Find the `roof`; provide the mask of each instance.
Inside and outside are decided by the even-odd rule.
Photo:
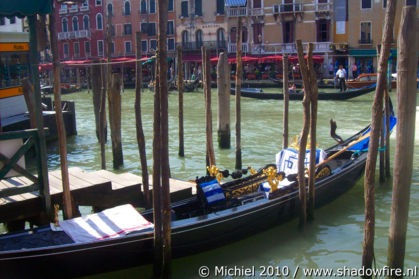
[[[225,6],[228,7],[243,7],[247,6],[247,0],[226,0],[225,2]]]
[[[52,9],[52,0],[0,0],[0,16],[15,16],[22,17],[30,15],[39,14],[47,14],[51,13]]]

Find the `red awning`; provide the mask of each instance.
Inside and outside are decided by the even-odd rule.
[[[260,58],[248,56],[244,56],[243,58],[242,56],[242,62],[249,62],[247,63],[254,62],[258,62],[258,59]],[[236,57],[232,57],[228,58],[228,64],[232,64],[236,63]],[[219,57],[215,57],[210,59],[210,62],[218,62]]]

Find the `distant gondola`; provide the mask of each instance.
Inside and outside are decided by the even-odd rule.
[[[265,231],[266,229],[297,216],[300,209],[298,183],[288,177],[290,184],[269,192],[262,191],[261,184],[265,184],[273,178],[263,170],[276,169],[274,164],[269,164],[253,174],[221,184],[215,189],[220,191],[215,193],[223,198],[215,202],[203,193],[209,193],[205,186],[216,181],[214,176],[208,176],[197,179],[197,196],[172,204],[172,251],[174,258],[201,252],[235,241],[251,234]],[[102,237],[92,242],[77,243],[63,231],[52,231],[49,227],[8,234],[0,236],[0,278],[36,278],[40,276],[49,277],[53,274],[59,274],[59,277],[71,277],[131,267],[149,263],[153,260],[153,229],[149,228],[117,237]],[[325,150],[327,164],[326,171],[315,180],[316,208],[330,202],[350,189],[363,176],[367,155],[364,149],[368,145],[369,135],[369,126],[342,143]],[[152,210],[141,212],[147,223],[153,221]],[[392,118],[392,127],[396,119]]]
[[[353,90],[349,90],[342,92],[330,92],[332,93],[324,92],[318,92],[318,100],[346,100],[361,96],[366,94],[375,90],[375,83],[374,85],[368,86],[358,89]],[[259,99],[276,99],[283,100],[283,93],[275,93],[253,92],[245,90],[241,90],[241,96],[244,97]],[[298,91],[295,93],[289,93],[289,100],[302,100],[304,96],[303,91]],[[235,96],[235,88],[231,88],[231,94]]]

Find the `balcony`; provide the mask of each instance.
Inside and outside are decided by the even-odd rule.
[[[292,3],[288,4],[281,4],[280,7],[280,13],[292,13],[303,12],[303,8],[301,3]]]
[[[249,9],[248,11],[249,15],[254,16],[263,16],[264,14],[264,9],[262,8],[252,8],[254,9]]]
[[[67,8],[60,8],[59,10],[59,14],[66,14],[68,12]]]
[[[189,51],[196,50],[196,51],[201,50],[201,47],[204,46],[208,49],[216,49],[217,47],[217,42],[215,41],[208,41],[198,42],[194,41],[196,42],[182,42],[177,44],[181,45],[183,50],[185,51]]]
[[[251,48],[251,53],[256,55],[259,54],[276,54],[281,53],[290,54],[296,54],[297,52],[295,43],[272,43],[268,44],[256,44]],[[313,42],[313,53],[322,53],[331,52],[330,46],[332,45],[332,42]],[[308,44],[307,42],[302,44],[305,51]]]
[[[316,18],[328,18],[330,17],[333,10],[333,8],[332,3],[317,3],[315,7],[315,12]]]
[[[248,10],[249,11],[247,7],[226,7],[227,16],[230,17],[235,17],[248,16],[249,14]]]
[[[58,33],[58,40],[66,40],[77,39],[86,38],[90,38],[90,31],[88,30],[79,30],[79,31],[61,32]]]
[[[373,40],[371,39],[361,39],[360,41],[359,39],[359,44],[362,45],[369,45],[373,44]]]
[[[236,48],[236,43],[233,43],[229,42],[228,45],[228,52],[231,53],[235,53],[237,49]],[[245,53],[249,52],[249,50],[248,43],[242,43],[242,52],[246,52]]]
[[[80,7],[80,11],[89,11],[89,6],[84,6],[84,5]]]
[[[70,13],[74,13],[78,12],[78,6],[76,5],[74,5],[70,7],[69,10]]]

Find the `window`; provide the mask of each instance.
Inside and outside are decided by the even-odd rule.
[[[102,6],[102,0],[95,0],[95,5],[98,6]]]
[[[147,12],[147,5],[146,0],[141,0],[141,6],[140,10],[141,14],[146,14]]]
[[[124,24],[124,35],[131,35],[132,33],[132,28],[131,24]]]
[[[217,0],[217,14],[224,14],[224,0]]]
[[[72,25],[73,31],[77,31],[79,30],[78,25],[78,19],[77,17],[73,17],[72,20]]]
[[[156,34],[156,23],[149,23],[148,26],[148,35],[151,36],[155,36]]]
[[[113,15],[113,7],[111,3],[110,2],[107,6],[108,15]]]
[[[155,0],[150,0],[150,6],[149,10],[150,8],[150,13],[156,13],[156,5]]]
[[[128,54],[132,52],[132,48],[131,41],[125,41],[124,43],[125,49],[125,53]]]
[[[89,30],[89,18],[86,14],[83,18],[83,24],[84,30]]]
[[[79,42],[75,42],[74,45],[74,57],[79,57],[80,55],[80,51]]]
[[[0,25],[5,25],[5,17],[1,17],[0,15]]]
[[[246,43],[248,40],[248,32],[246,27],[243,27],[242,34],[242,43]]]
[[[68,43],[64,43],[63,46],[63,48],[64,58],[68,58],[69,56],[69,48]]]
[[[200,48],[203,44],[203,34],[202,30],[197,30],[195,35],[196,47],[196,48]]]
[[[167,46],[168,44],[168,50],[174,50],[175,48],[175,42],[174,38],[169,38],[168,41]]]
[[[131,9],[129,0],[128,2],[127,0],[124,4],[124,14],[122,14],[126,16],[131,14]]]
[[[217,47],[220,48],[224,48],[226,47],[225,38],[225,30],[222,28],[221,28],[217,30]]]
[[[370,9],[372,8],[372,4],[371,0],[361,0],[361,9]]]
[[[111,36],[115,36],[115,25],[112,25],[111,28]]]
[[[10,24],[15,24],[16,23],[16,19],[17,18],[13,17],[11,18],[10,19]]]
[[[230,31],[230,42],[232,43],[236,43],[237,38],[235,37],[237,37],[236,32],[237,34],[236,27],[232,27]]]
[[[360,43],[363,44],[368,43],[372,43],[371,38],[371,22],[361,22],[361,34]]]
[[[262,34],[263,24],[261,23],[256,23],[254,24],[253,25],[253,32],[254,36],[253,41],[258,44],[261,44],[262,42]]]
[[[286,43],[293,43],[294,41],[294,22],[292,21],[288,21],[283,24],[282,23],[283,29],[283,42]]]
[[[147,40],[142,40],[141,43],[141,49],[143,53],[146,53],[147,51]]]
[[[148,35],[148,23],[141,23],[141,32],[143,33],[147,33]]]
[[[387,7],[387,0],[382,0],[383,8],[386,9]]]
[[[150,40],[150,50],[156,50],[157,48],[157,41],[153,39],[154,40]]]
[[[202,0],[195,0],[195,15],[200,16],[202,16]]]
[[[168,11],[173,11],[174,9],[174,0],[169,0],[168,5]]]
[[[115,52],[115,44],[112,40],[111,47],[111,54],[114,54]]]
[[[101,14],[97,14],[96,17],[96,29],[99,30],[103,30],[103,25],[102,16]]]
[[[182,1],[181,4],[181,16],[184,17],[188,17],[188,1]]]
[[[324,19],[322,20],[318,20],[317,23],[317,41],[320,42],[328,42],[329,40],[329,20],[324,20]]]
[[[417,6],[417,0],[406,0],[406,6]]]
[[[85,0],[82,4],[83,7],[88,7],[89,5],[88,0]]]
[[[174,35],[174,22],[172,21],[168,21],[167,28],[167,35]]]
[[[253,0],[253,8],[261,8],[261,0]]]
[[[97,41],[98,51],[98,56],[103,56],[104,50],[103,40],[99,40]]]
[[[63,18],[62,21],[62,32],[68,32],[68,22],[66,18]]]
[[[86,56],[89,56],[90,54],[90,42],[86,41],[84,44],[85,48],[85,52]]]
[[[188,45],[189,37],[188,30],[187,32],[186,30],[182,32],[182,46],[184,46],[184,47]]]

